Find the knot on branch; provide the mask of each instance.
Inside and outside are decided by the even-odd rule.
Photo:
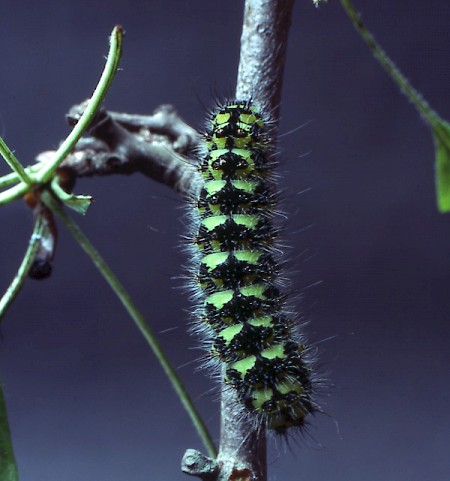
[[[219,464],[214,460],[206,456],[194,449],[187,449],[182,459],[181,468],[183,472],[189,475],[198,477],[206,481],[210,481],[216,478],[219,471]]]

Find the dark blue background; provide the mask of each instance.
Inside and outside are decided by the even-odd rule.
[[[303,293],[302,310],[310,323],[307,329],[311,342],[319,343],[322,365],[334,385],[323,399],[327,415],[314,418],[310,437],[293,444],[290,451],[271,442],[270,478],[303,481],[449,480],[450,402],[449,349],[450,217],[437,214],[434,201],[433,148],[430,132],[371,56],[335,0],[317,10],[306,0],[297,1],[290,38],[282,106],[282,133],[307,125],[281,138],[282,184],[286,190],[287,232],[295,286]],[[139,332],[78,246],[62,229],[53,276],[47,282],[28,282],[2,325],[0,365],[21,481],[125,481],[185,479],[178,469],[184,449],[202,447],[184,411]],[[69,106],[89,96],[103,67],[108,35],[115,23],[121,23],[127,31],[122,66],[105,104],[110,110],[147,113],[162,103],[172,103],[195,128],[203,125],[204,109],[214,94],[234,91],[243,2],[199,0],[61,1],[2,0],[0,23],[1,66],[0,85],[0,132],[23,163],[31,163],[37,153],[55,147],[68,131],[63,118]],[[94,194],[96,201],[86,218],[77,220],[123,281],[159,337],[217,437],[219,420],[217,394],[205,372],[196,372],[197,342],[186,334],[189,302],[180,287],[186,257],[180,249],[182,202],[171,190],[137,176],[79,181],[76,192]],[[446,0],[414,1],[354,1],[372,30],[409,79],[444,117],[450,117],[450,5]],[[17,267],[31,231],[31,214],[20,201],[1,208],[1,289],[6,288]]]

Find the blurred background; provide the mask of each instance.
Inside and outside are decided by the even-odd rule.
[[[308,322],[307,336],[320,350],[320,365],[331,381],[322,399],[325,413],[311,420],[310,434],[287,447],[274,438],[270,443],[270,479],[300,481],[450,480],[450,399],[450,216],[438,214],[435,205],[432,138],[425,124],[377,64],[336,0],[316,10],[309,0],[298,0],[292,22],[283,93],[280,151],[282,183],[285,194],[287,256],[292,259],[293,283],[303,298],[299,309]],[[128,481],[184,479],[178,465],[186,448],[202,449],[201,443],[151,351],[113,294],[75,242],[61,229],[53,276],[43,283],[29,280],[2,324],[0,346],[0,376],[3,383],[21,481]],[[146,115],[163,102],[173,104],[185,120],[198,129],[203,126],[205,111],[215,95],[229,95],[235,86],[243,3],[175,0],[66,0],[60,1],[2,0],[0,24],[2,63],[0,78],[0,133],[23,163],[31,163],[38,152],[54,148],[69,132],[63,116],[70,106],[90,96],[103,67],[109,33],[116,22],[127,30],[121,69],[107,98],[107,109]],[[95,195],[95,203],[86,217],[76,219],[113,268],[144,313],[218,439],[219,407],[216,385],[204,371],[198,371],[198,341],[187,334],[189,301],[181,288],[186,258],[180,247],[185,231],[182,200],[167,188],[138,176],[80,180],[75,192]],[[444,118],[450,118],[450,4],[443,0],[354,1],[364,20],[398,66]],[[3,292],[17,269],[32,229],[32,214],[21,201],[0,208],[0,287]],[[0,173],[9,172],[2,163]]]

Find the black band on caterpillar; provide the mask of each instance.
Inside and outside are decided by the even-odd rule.
[[[211,335],[211,355],[226,365],[226,382],[237,391],[238,397],[247,411],[261,424],[282,433],[292,426],[302,427],[307,415],[316,409],[312,400],[314,387],[308,355],[296,332],[293,314],[285,307],[285,294],[280,291],[280,270],[274,245],[278,233],[273,223],[276,200],[276,186],[272,178],[274,152],[270,140],[270,121],[261,114],[250,101],[232,101],[218,108],[212,116],[210,128],[205,135],[206,151],[201,158],[199,167],[204,183],[195,202],[197,220],[194,237],[199,260],[195,270],[196,283],[201,289],[200,321],[206,324]]]

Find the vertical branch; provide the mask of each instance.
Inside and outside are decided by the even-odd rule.
[[[264,106],[271,115],[275,128],[279,118],[279,109],[288,35],[293,7],[293,0],[246,0],[241,43],[240,62],[238,72],[236,92],[236,98],[241,99],[253,98],[259,104]]]
[[[235,391],[222,383],[221,414],[221,429],[219,454],[217,459],[221,467],[219,480],[224,481],[232,479],[238,481],[265,481],[267,477],[265,428],[257,427],[248,416],[243,415],[241,403],[238,399]]]
[[[261,106],[270,114],[272,131],[276,136],[279,120],[279,109],[289,26],[293,7],[293,0],[246,0],[241,41],[241,49],[236,91],[236,98],[240,100],[251,99]],[[267,477],[265,430],[257,428],[247,416],[243,416],[234,390],[222,385],[222,414],[220,447],[218,459],[221,466],[219,479],[224,480],[232,479],[265,481]]]

